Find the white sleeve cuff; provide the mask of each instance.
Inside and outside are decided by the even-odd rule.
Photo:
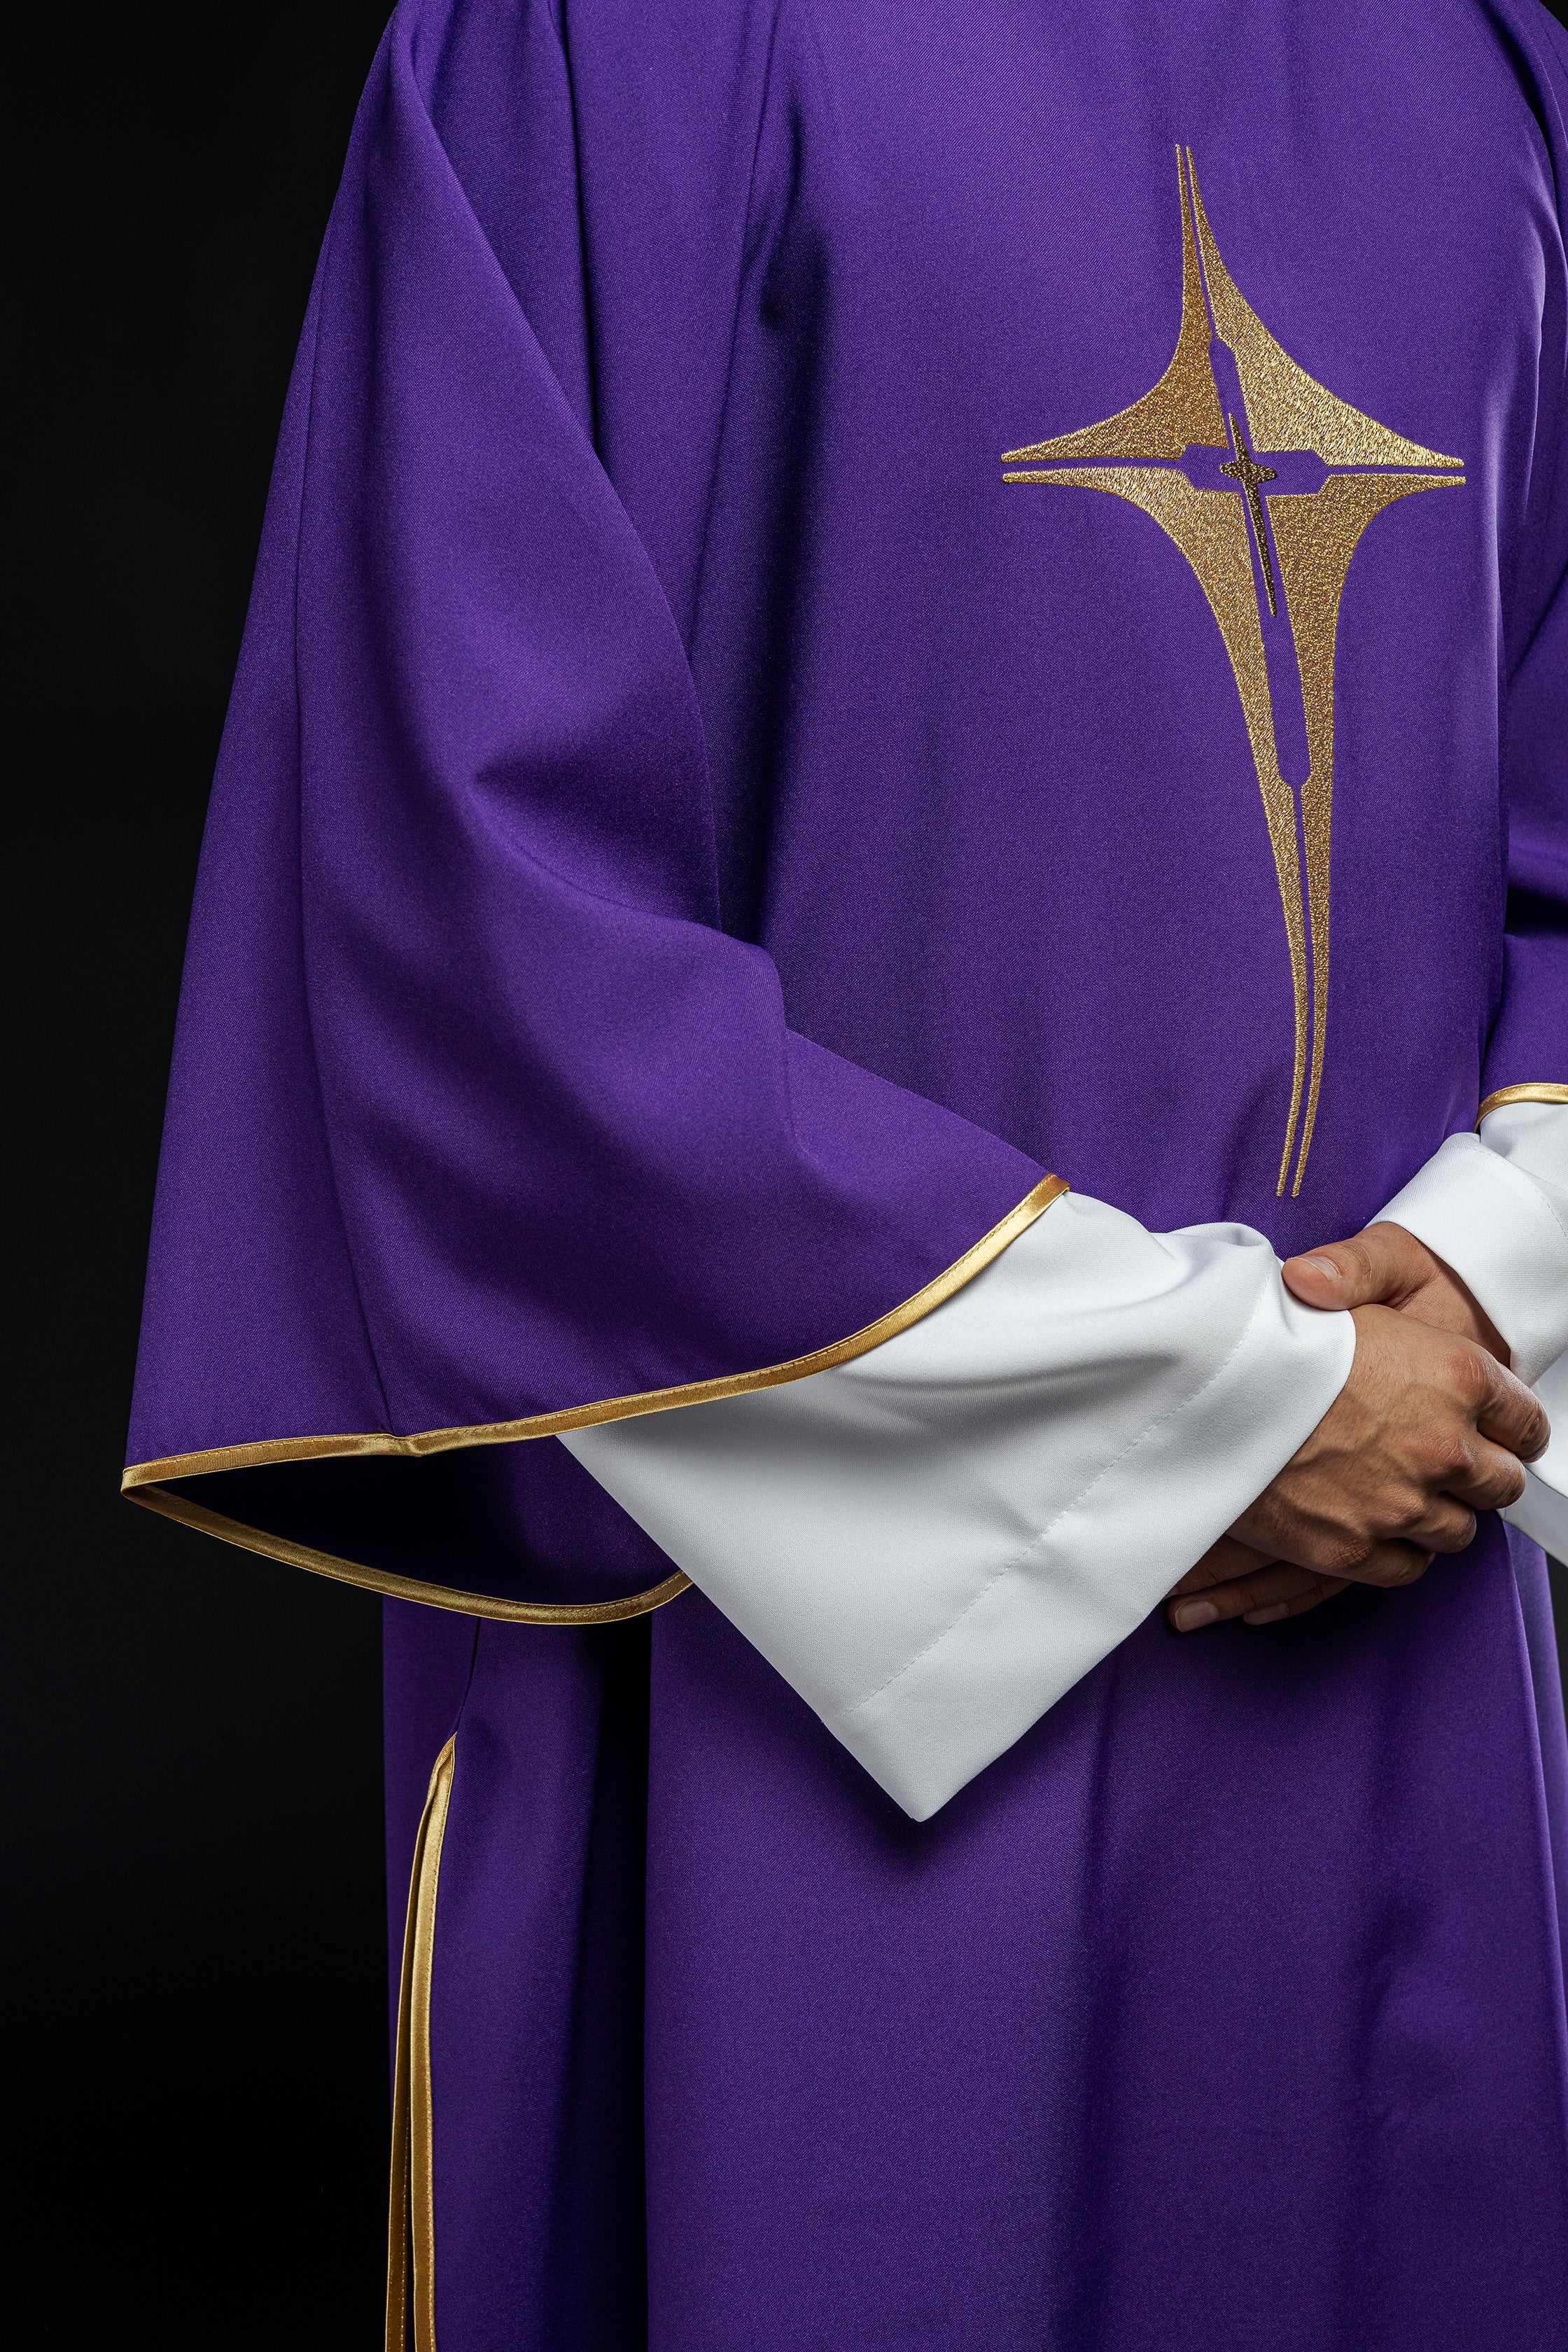
[[[909,1814],[923,1820],[997,1756],[1135,1626],[1257,1496],[1322,1418],[1348,1376],[1355,1343],[1350,1316],[1302,1307],[1285,1290],[1272,1249],[1248,1227],[1215,1224],[1158,1236],[1102,1202],[1068,1193],[956,1297],[909,1329],[844,1367],[741,1397],[585,1429],[561,1440],[775,1667]]]
[[[1486,1119],[1481,1135],[1452,1135],[1381,1213],[1381,1219],[1400,1223],[1435,1252],[1465,1282],[1510,1347],[1515,1371],[1531,1385],[1568,1347],[1568,1107],[1521,1103],[1499,1109]]]
[[[1516,1372],[1535,1389],[1553,1425],[1547,1454],[1527,1467],[1525,1494],[1500,1515],[1560,1559],[1568,1558],[1568,1106],[1521,1101],[1501,1107],[1484,1119],[1479,1136],[1452,1136],[1382,1213],[1416,1234],[1464,1280],[1509,1345]]]
[[[1526,1469],[1526,1490],[1516,1504],[1507,1507],[1500,1515],[1561,1560],[1568,1561],[1568,1352],[1564,1354],[1533,1384],[1552,1424],[1552,1435],[1546,1453]]]

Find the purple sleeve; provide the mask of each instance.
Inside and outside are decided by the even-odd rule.
[[[791,1033],[770,958],[719,928],[710,793],[695,692],[667,595],[584,427],[589,382],[563,383],[580,323],[559,302],[535,334],[517,279],[577,247],[570,172],[511,196],[535,225],[503,268],[435,119],[489,108],[487,152],[512,152],[568,101],[518,73],[447,89],[465,55],[451,28],[498,12],[424,6],[399,12],[366,89],[289,400],[247,631],[208,823],[182,998],[130,1448],[133,1465],[239,1448],[287,1464],[315,1440],[468,1432],[773,1365],[840,1340],[931,1284],[1030,1194],[1042,1171],[997,1137]],[[264,1511],[271,1472],[247,1468],[247,1518]],[[536,119],[505,119],[519,89]]]
[[[1501,581],[1506,661],[1500,710],[1501,785],[1509,820],[1508,911],[1501,1002],[1488,1045],[1481,1086],[1483,1100],[1510,1087],[1568,1082],[1568,300],[1561,192],[1558,213],[1539,222],[1542,253],[1535,426],[1515,529],[1502,542],[1513,558]],[[1568,42],[1542,9],[1510,10],[1521,76],[1560,193],[1568,183]]]

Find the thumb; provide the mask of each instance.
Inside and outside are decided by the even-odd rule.
[[[1415,1237],[1396,1223],[1378,1223],[1348,1240],[1323,1245],[1286,1261],[1283,1270],[1285,1283],[1295,1297],[1314,1307],[1345,1309],[1371,1304],[1391,1304],[1407,1296],[1426,1279],[1430,1270],[1429,1254]]]

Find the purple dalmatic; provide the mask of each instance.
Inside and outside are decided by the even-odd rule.
[[[1496,1523],[1410,1592],[1355,1591],[1291,1625],[1181,1643],[1152,1619],[929,1822],[911,1823],[551,1433],[830,1347],[933,1283],[1056,1172],[1158,1229],[1230,1218],[1289,1251],[1354,1231],[1498,1088],[1563,1077],[1568,1026],[1568,427],[1564,41],[1534,0],[900,6],[879,0],[405,0],[373,71],[310,303],[204,856],[171,1098],[131,1456],[141,1497],[242,1544],[437,1606],[388,1605],[389,1815],[399,1915],[418,1835],[402,2032],[393,2336],[402,2338],[406,2220],[418,2352],[1516,2352],[1560,2342],[1568,2298],[1568,2074],[1557,1888],[1568,1783],[1541,1555]]]

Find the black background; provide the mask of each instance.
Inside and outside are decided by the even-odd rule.
[[[386,2119],[379,1745],[379,1606],[372,1598],[229,1551],[116,1497],[164,1079],[190,888],[288,371],[356,98],[387,12],[380,0],[270,0],[265,8],[164,4],[115,13],[40,12],[12,52],[26,327],[6,373],[26,406],[6,446],[8,507],[21,528],[12,571],[13,927],[20,950],[10,1040],[26,1205],[9,1228],[13,1267],[23,1293],[4,1717],[18,1752],[7,1778],[10,2131],[37,2206],[13,2256],[7,2326],[17,2342],[77,2347],[131,2333],[169,2347],[369,2349],[380,2342]]]
[[[389,9],[382,0],[162,1],[100,15],[33,10],[32,56],[11,56],[24,179],[9,242],[25,252],[28,323],[6,373],[28,395],[26,429],[6,437],[7,506],[24,526],[14,570],[12,824],[23,845],[9,895],[21,950],[11,1042],[19,1150],[37,1189],[6,1253],[27,1295],[7,1580],[5,1720],[20,1751],[5,1784],[10,1965],[5,2135],[37,2196],[37,2216],[13,2243],[4,2331],[14,2345],[88,2347],[134,2336],[179,2351],[372,2352],[382,2337],[387,2102],[377,1601],[224,1548],[122,1503],[117,1495],[170,1036],[203,814],[241,625],[286,381],[359,89]]]

